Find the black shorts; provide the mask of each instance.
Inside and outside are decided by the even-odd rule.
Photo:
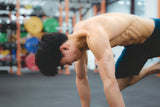
[[[129,77],[134,75],[138,75],[141,70],[148,59],[155,57],[159,57],[160,55],[160,19],[153,19],[155,23],[155,28],[153,34],[142,44],[135,45],[131,45],[125,46],[125,47],[121,54],[116,63],[116,78],[120,78]]]

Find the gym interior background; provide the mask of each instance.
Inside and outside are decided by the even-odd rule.
[[[76,107],[80,107],[80,103],[78,95],[76,91],[75,80],[74,64],[70,66],[59,67],[59,75],[56,77],[50,78],[42,76],[39,72],[37,67],[34,62],[34,54],[36,50],[36,46],[42,35],[46,32],[60,32],[68,34],[72,33],[73,28],[76,23],[80,21],[100,14],[114,12],[133,14],[144,17],[151,18],[155,18],[160,17],[160,0],[0,0],[0,85],[0,106],[3,107],[45,107],[63,107],[66,105]],[[101,101],[94,99],[91,102],[91,107],[107,107],[107,102],[103,94],[103,88],[100,79],[98,75],[98,70],[95,59],[91,51],[88,51],[88,67],[90,75],[90,79],[91,87],[96,88],[91,93],[97,93],[92,96],[97,96]],[[129,100],[134,100],[129,97],[132,96],[129,92],[140,92],[137,90],[143,91],[145,86],[147,87],[147,82],[142,89],[141,83],[136,86],[139,88],[129,88],[128,90],[123,92],[124,99],[126,100],[127,107],[150,107],[147,101],[149,100],[144,96],[136,97],[134,101],[136,102],[136,98],[147,100],[142,103],[137,100],[137,105]],[[113,49],[114,56],[116,61],[124,47],[118,46]],[[154,82],[159,82],[158,74],[148,78],[147,81],[150,85]],[[152,58],[154,59],[149,59],[145,66],[148,66],[153,63],[159,61],[159,58]],[[156,100],[151,103],[152,107],[159,107],[160,103]],[[160,98],[156,93],[153,98]],[[58,86],[57,88],[53,88],[49,85]],[[99,92],[102,97],[97,95]],[[68,89],[72,90],[71,92],[67,91]],[[96,85],[92,83],[97,82]],[[159,85],[155,87],[160,87]],[[153,87],[152,89],[156,91]]]

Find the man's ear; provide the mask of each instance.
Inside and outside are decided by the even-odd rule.
[[[66,44],[62,44],[60,47],[60,51],[67,50],[69,50],[69,46]]]

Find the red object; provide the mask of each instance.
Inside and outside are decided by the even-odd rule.
[[[37,65],[35,63],[35,55],[34,54],[30,54],[26,57],[25,62],[27,67],[32,71],[38,71],[39,70]]]

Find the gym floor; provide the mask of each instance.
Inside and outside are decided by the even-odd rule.
[[[55,77],[46,77],[42,75],[38,72],[33,72],[25,73],[21,76],[6,74],[0,75],[0,107],[81,107],[80,102],[80,101],[76,87],[75,78],[75,72],[71,70],[71,75],[65,76],[67,75],[62,74]],[[157,77],[155,73],[142,80],[136,84],[125,89],[122,93],[126,106],[127,107],[160,107],[160,91],[159,93],[160,87],[160,77]],[[104,94],[103,87],[101,80],[98,73],[94,73],[93,71],[89,71],[88,74],[91,91],[91,106],[89,107],[108,107],[108,105]]]

